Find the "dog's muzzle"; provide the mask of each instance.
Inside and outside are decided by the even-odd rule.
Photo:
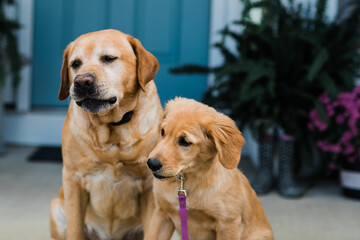
[[[89,73],[84,74],[80,74],[75,77],[74,82],[74,97],[81,100],[76,101],[77,105],[81,107],[86,111],[92,113],[97,113],[102,111],[108,109],[111,105],[116,103],[117,99],[118,98],[114,97],[107,99],[101,99],[97,90],[95,76]]]
[[[80,74],[75,77],[74,82],[74,92],[76,96],[76,97],[80,98],[93,97],[96,95],[95,76],[89,73],[85,73],[87,74]]]
[[[155,177],[159,179],[163,179],[168,178],[170,177],[163,176],[158,173],[159,170],[163,167],[162,163],[158,160],[154,158],[149,158],[147,162],[147,165],[148,167],[152,172],[154,176]]]

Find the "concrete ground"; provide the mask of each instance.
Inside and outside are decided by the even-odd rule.
[[[56,196],[61,183],[61,165],[50,163],[30,163],[25,160],[35,149],[31,147],[7,147],[7,152],[4,156],[0,156],[0,240],[44,240],[49,239],[49,204],[51,199]],[[275,239],[282,240],[360,240],[360,200],[345,199],[340,193],[339,186],[335,183],[318,183],[307,195],[298,200],[290,200],[282,198],[276,193],[260,197],[263,206],[275,233]]]

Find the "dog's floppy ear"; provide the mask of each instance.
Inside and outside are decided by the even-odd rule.
[[[149,52],[145,50],[145,49],[142,45],[139,40],[130,36],[128,38],[129,43],[131,44],[135,54],[137,58],[137,76],[140,86],[143,91],[145,91],[145,87],[148,82],[154,79],[155,76],[159,68],[158,60]]]
[[[68,60],[69,53],[71,44],[69,44],[65,50],[64,53],[63,58],[63,62],[61,72],[61,82],[59,91],[58,95],[58,99],[61,101],[65,100],[69,95],[70,83],[69,79]]]
[[[216,149],[218,153],[220,163],[227,169],[231,169],[236,168],[240,160],[242,146],[244,145],[245,141],[241,133],[236,126],[233,120],[226,116],[222,114],[217,114],[215,121],[211,124],[209,133],[215,144]]]

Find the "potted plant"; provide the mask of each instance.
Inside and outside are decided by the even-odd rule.
[[[216,48],[220,50],[224,58],[223,64],[213,68],[191,64],[172,69],[172,73],[214,73],[215,77],[214,83],[208,88],[204,95],[204,102],[221,109],[227,109],[231,117],[237,120],[242,129],[246,124],[259,139],[260,161],[259,187],[254,187],[258,193],[268,192],[273,182],[272,174],[273,140],[275,133],[272,129],[277,129],[284,138],[280,138],[284,147],[282,152],[290,154],[286,158],[285,175],[280,175],[291,180],[286,183],[287,187],[280,187],[280,193],[285,196],[292,197],[299,197],[304,193],[303,189],[296,187],[293,173],[295,166],[294,157],[298,156],[300,160],[313,158],[309,153],[312,147],[309,143],[309,136],[307,128],[307,114],[313,107],[317,98],[322,92],[327,91],[332,96],[336,96],[339,91],[346,91],[354,88],[354,79],[359,67],[359,55],[356,49],[359,42],[357,29],[360,25],[360,7],[356,6],[351,13],[345,16],[340,13],[334,21],[328,21],[325,14],[327,0],[317,0],[315,14],[310,13],[311,8],[290,0],[285,4],[280,0],[264,0],[253,3],[248,0],[243,0],[245,8],[241,18],[233,23],[242,27],[241,31],[235,32],[226,26],[221,32],[223,38],[221,42],[215,44]],[[249,12],[254,9],[262,9],[262,16],[260,24],[255,22],[249,17]],[[232,52],[226,45],[227,38],[233,39],[236,44],[236,52]]]
[[[3,96],[2,91],[5,84],[6,79],[8,76],[12,77],[13,89],[16,89],[20,81],[20,76],[21,60],[17,44],[17,37],[16,32],[20,27],[17,21],[9,18],[6,14],[5,8],[15,4],[15,0],[0,0],[0,153],[4,153],[3,132],[3,120]]]
[[[339,167],[341,168],[341,181],[343,192],[346,196],[356,197],[360,198],[360,86],[356,86],[351,92],[344,92],[340,93],[332,100],[327,92],[323,93],[319,98],[317,108],[312,109],[309,114],[308,128],[313,134],[319,149],[325,154],[327,162],[332,169]]]

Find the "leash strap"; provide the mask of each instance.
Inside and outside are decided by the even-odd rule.
[[[178,195],[180,210],[180,214],[181,228],[182,240],[189,240],[188,231],[187,219],[186,212],[186,196],[184,195],[180,195],[180,194]]]
[[[181,177],[180,178],[181,185],[178,191],[178,195],[180,211],[180,215],[181,227],[182,240],[189,240],[188,229],[187,221],[186,208],[186,191],[183,187],[184,179],[185,178]]]

